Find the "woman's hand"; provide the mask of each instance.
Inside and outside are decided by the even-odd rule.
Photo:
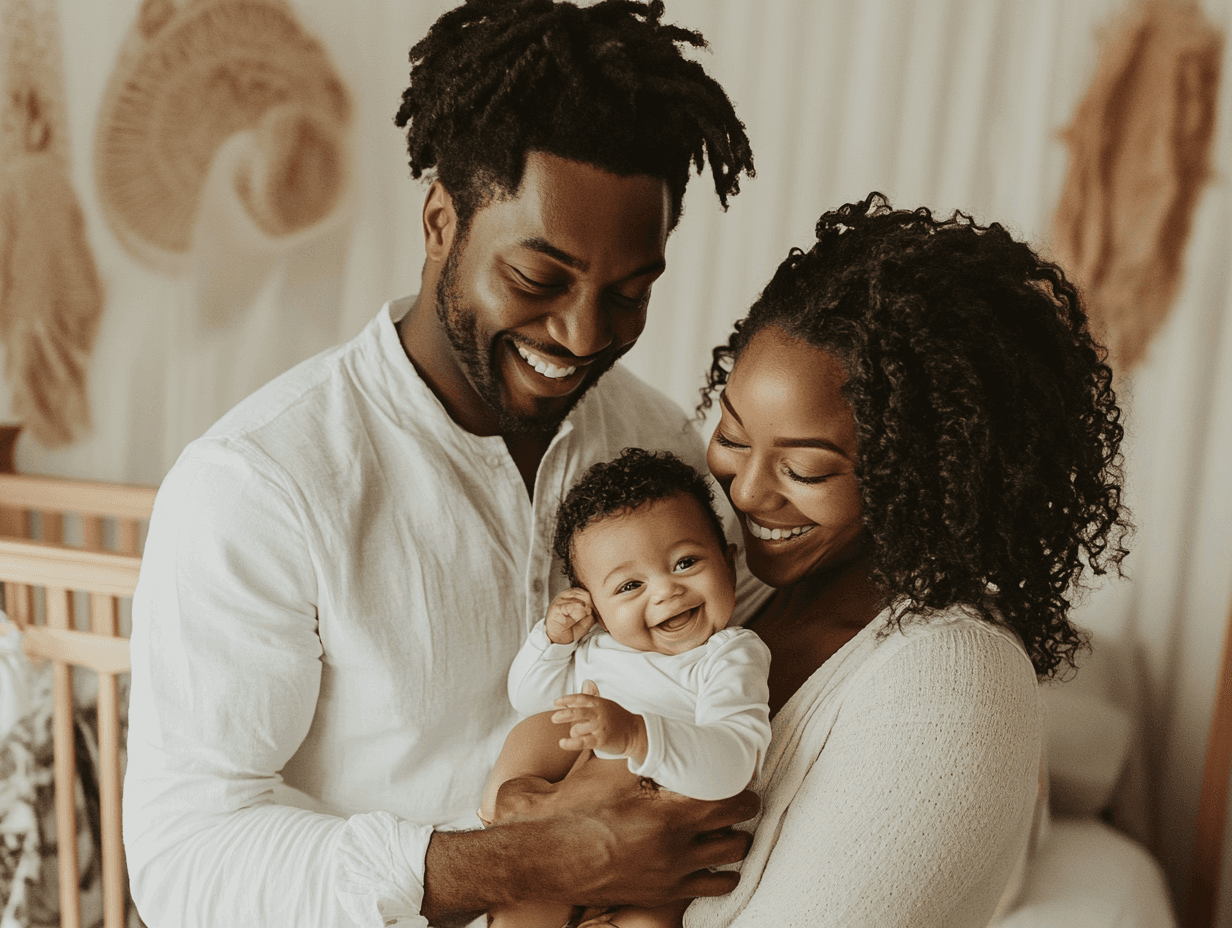
[[[579,640],[595,623],[593,605],[589,592],[580,588],[570,588],[557,595],[549,606],[545,619],[545,630],[549,640],[557,644],[570,644]]]
[[[583,692],[558,698],[554,703],[558,707],[550,719],[553,723],[570,725],[570,736],[559,741],[561,748],[574,751],[597,750],[630,758],[638,764],[644,763],[648,749],[647,730],[642,716],[630,712],[615,702],[599,696],[595,684],[588,680],[583,685]]]

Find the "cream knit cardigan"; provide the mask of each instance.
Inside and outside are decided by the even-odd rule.
[[[1035,672],[1014,634],[957,610],[885,630],[885,613],[851,639],[794,694],[772,720],[773,740],[761,774],[753,785],[764,805],[738,887],[730,895],[696,900],[686,912],[685,928],[851,928],[855,927],[985,928],[1013,902],[1033,837],[1045,820],[1046,790],[1041,789],[1042,711]]]

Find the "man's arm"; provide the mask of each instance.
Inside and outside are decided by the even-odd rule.
[[[592,906],[624,904],[658,905],[677,899],[728,893],[738,881],[738,873],[708,869],[739,861],[747,852],[752,836],[730,827],[755,815],[760,803],[748,790],[722,802],[703,802],[658,790],[616,763],[591,760],[578,766],[558,785],[534,778],[511,780],[502,786],[496,809],[502,823],[480,832],[436,832],[428,846],[422,914],[436,925],[462,925],[492,907],[518,901],[547,901]]]
[[[300,926],[383,925],[387,916],[419,920],[423,856],[432,830],[379,811],[342,818],[275,803],[281,770],[303,742],[316,711],[323,651],[316,627],[316,583],[301,521],[287,490],[253,461],[221,443],[204,443],[187,452],[165,480],[155,507],[134,605],[129,751],[124,798],[124,836],[134,896],[144,920],[157,928],[248,924]]]

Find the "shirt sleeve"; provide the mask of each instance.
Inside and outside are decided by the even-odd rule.
[[[1041,720],[1035,674],[1021,650],[1007,638],[968,626],[917,637],[864,678],[846,700],[816,759],[775,829],[759,828],[743,876],[756,887],[742,911],[717,918],[722,902],[701,899],[687,910],[685,925],[743,928],[775,924],[837,928],[854,924],[894,928],[986,928],[1028,841],[1039,787]],[[759,879],[747,872],[761,841],[770,850]],[[822,746],[797,744],[790,765]],[[763,798],[768,808],[781,807],[772,782]],[[790,783],[798,772],[779,772]]]
[[[427,926],[421,915],[425,852],[433,829],[381,811],[340,817],[287,804],[280,772],[304,739],[313,718],[321,679],[322,644],[317,632],[315,575],[300,506],[273,466],[222,442],[204,441],[191,446],[165,480],[156,501],[133,607],[132,680],[123,828],[133,895],[143,920],[153,928],[231,925],[294,926]]]
[[[696,799],[715,800],[730,797],[745,789],[759,769],[771,737],[768,708],[769,649],[754,632],[744,629],[722,629],[707,644],[695,717],[691,722],[644,712],[648,738],[648,752],[641,766],[630,761],[630,770],[637,775],[650,777],[667,789]]]
[[[508,691],[511,704],[521,715],[526,716],[552,709],[556,698],[578,691],[573,680],[573,658],[579,642],[560,644],[551,641],[546,634],[545,620],[538,620],[512,663],[508,678]]]

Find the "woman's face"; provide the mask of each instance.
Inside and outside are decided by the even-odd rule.
[[[841,391],[845,379],[843,368],[834,356],[771,327],[756,333],[736,363],[720,398],[722,416],[708,446],[708,465],[739,516],[750,571],[772,587],[790,586],[809,576],[851,563],[864,553],[861,491],[855,475],[857,444],[853,414]]]

